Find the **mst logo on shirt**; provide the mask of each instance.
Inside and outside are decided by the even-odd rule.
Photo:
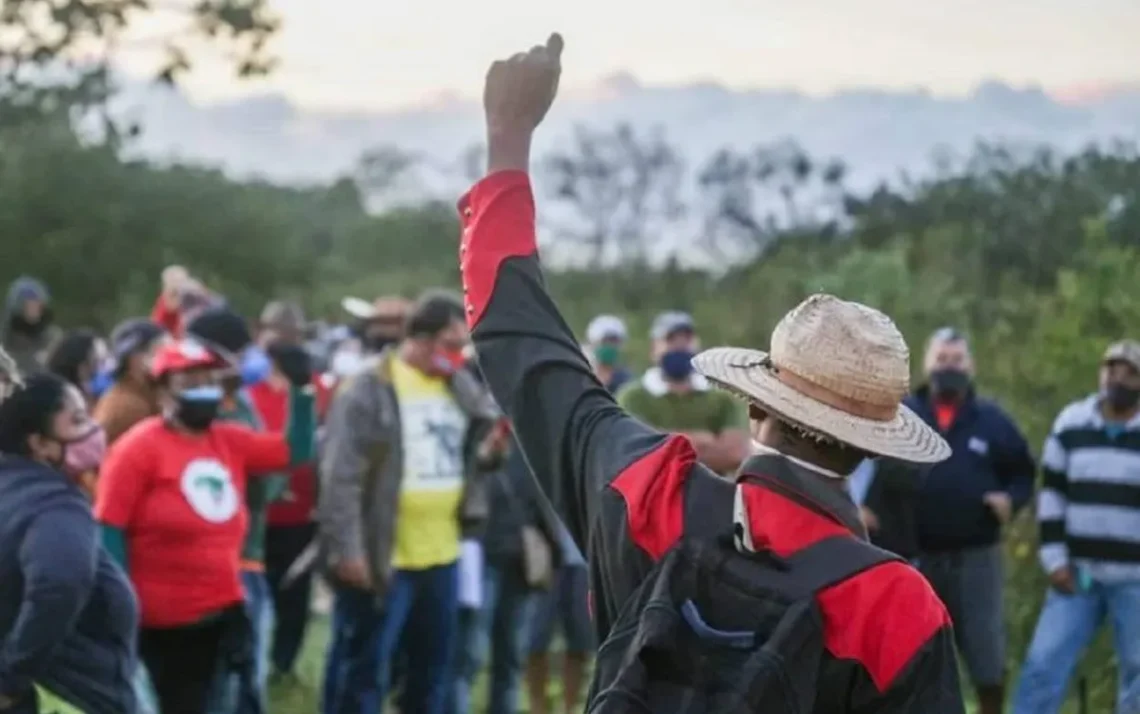
[[[404,429],[405,467],[404,489],[409,491],[457,489],[461,487],[464,469],[463,442],[467,427],[467,418],[448,394],[442,393],[410,398],[402,404],[401,418]]]
[[[199,458],[190,461],[184,468],[181,478],[181,491],[194,512],[210,523],[225,523],[237,514],[240,504],[239,497],[230,472],[220,461],[210,458]]]

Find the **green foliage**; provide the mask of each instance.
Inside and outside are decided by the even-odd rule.
[[[780,232],[761,258],[715,277],[671,264],[657,271],[636,263],[604,270],[551,273],[550,285],[572,325],[583,328],[592,315],[607,311],[626,317],[631,329],[630,359],[636,367],[646,362],[648,324],[661,309],[687,309],[697,318],[705,344],[766,345],[769,332],[783,313],[813,291],[827,291],[878,307],[894,317],[915,349],[911,364],[918,370],[924,338],[935,328],[952,323],[971,335],[982,390],[1011,411],[1034,444],[1040,444],[1059,408],[1094,389],[1099,356],[1109,342],[1134,333],[1140,323],[1140,298],[1134,286],[1140,271],[1140,160],[1131,148],[1109,152],[1091,150],[1065,161],[1039,153],[1020,161],[989,147],[958,171],[896,193],[884,188],[859,200],[849,198],[850,225],[838,238],[833,226]],[[43,122],[0,131],[0,283],[26,273],[43,279],[54,292],[57,313],[65,326],[90,325],[108,330],[118,319],[148,312],[158,289],[160,270],[169,263],[183,263],[251,315],[269,298],[291,296],[336,318],[340,297],[400,293],[410,296],[429,286],[457,286],[456,223],[452,206],[440,204],[370,216],[354,181],[290,189],[259,183],[235,183],[210,170],[122,161],[111,148],[81,144],[66,126]],[[1036,561],[1033,520],[1024,513],[1009,532],[1008,591],[1011,672],[1015,672],[1035,622],[1044,586]],[[1086,662],[1094,711],[1109,711],[1115,673],[1104,641]]]

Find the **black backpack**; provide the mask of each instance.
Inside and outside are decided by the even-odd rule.
[[[817,681],[824,652],[822,620],[814,594],[872,567],[900,558],[854,537],[830,537],[784,559],[767,552],[738,553],[730,528],[736,487],[731,482],[699,477],[690,479],[686,495],[686,531],[682,540],[658,562],[626,602],[598,653],[588,712],[592,714],[810,714],[815,706]],[[710,513],[724,514],[722,518],[708,518]]]

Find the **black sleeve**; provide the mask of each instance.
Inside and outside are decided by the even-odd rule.
[[[469,317],[480,368],[498,404],[510,416],[515,434],[530,468],[559,513],[564,514],[571,533],[585,553],[590,526],[601,513],[601,496],[611,481],[640,456],[660,445],[666,438],[623,412],[596,378],[577,341],[546,290],[535,243],[534,203],[526,173],[505,172],[488,177],[474,187],[461,206],[465,228],[460,257]]]
[[[850,711],[854,714],[961,714],[965,712],[952,629],[947,626],[938,631],[910,660],[883,691],[866,673],[861,671],[853,688]]]

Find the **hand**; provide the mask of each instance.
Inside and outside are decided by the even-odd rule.
[[[1053,588],[1062,593],[1067,594],[1073,594],[1077,591],[1076,582],[1072,569],[1068,566],[1063,566],[1049,574],[1049,581]]]
[[[493,427],[480,445],[479,454],[481,458],[485,460],[494,457],[500,456],[505,453],[509,445],[511,433],[509,427],[504,423],[500,422]]]
[[[870,509],[865,506],[860,506],[860,517],[866,529],[870,532],[874,532],[880,530],[880,524],[875,513]]]
[[[557,92],[561,68],[560,61],[563,44],[561,36],[556,33],[551,35],[546,44],[533,47],[529,52],[519,53],[506,60],[499,60],[492,64],[486,76],[483,100],[487,127],[489,172],[510,169],[527,170],[531,135],[548,111]]]
[[[334,568],[334,573],[338,581],[343,584],[352,587],[365,590],[371,589],[372,585],[370,572],[366,561],[362,558],[352,558],[339,561]]]
[[[991,492],[983,495],[983,501],[990,509],[1000,524],[1004,524],[1008,523],[1012,516],[1012,501],[1010,495],[1004,492]]]
[[[6,710],[11,708],[16,704],[15,700],[3,695],[0,695],[0,711]]]

